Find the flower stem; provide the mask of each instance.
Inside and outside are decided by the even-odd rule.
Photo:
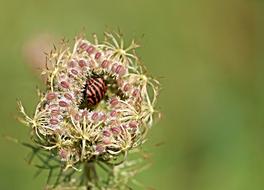
[[[96,185],[96,184],[98,180],[98,176],[96,171],[95,162],[91,161],[90,162],[86,162],[84,166],[85,183],[86,187],[87,190],[92,190],[92,186],[94,186],[90,184],[92,184]]]

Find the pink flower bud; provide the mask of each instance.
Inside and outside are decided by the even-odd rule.
[[[101,53],[99,52],[98,51],[95,55],[95,59],[99,59],[101,57]]]
[[[72,74],[77,75],[78,75],[78,71],[74,69],[72,69],[71,72]]]
[[[58,116],[60,113],[61,112],[57,109],[53,109],[55,110],[51,110],[51,115],[54,116]]]
[[[73,99],[72,95],[69,93],[65,93],[64,96],[66,99],[71,100]]]
[[[117,105],[119,102],[117,98],[112,98],[110,101],[111,106],[113,106],[113,107]]]
[[[62,160],[66,160],[68,156],[68,152],[64,149],[60,149],[59,152],[59,156],[60,156]]]
[[[48,106],[49,109],[53,109],[58,108],[58,104],[52,104]]]
[[[106,118],[106,114],[102,113],[100,119],[102,121],[106,121],[107,117]]]
[[[56,98],[56,94],[52,92],[51,92],[49,93],[48,93],[46,98],[49,102],[50,101]]]
[[[119,127],[112,127],[111,130],[112,133],[116,135],[120,133],[121,131]]]
[[[103,138],[102,143],[103,141],[103,144],[107,145],[111,144],[111,139],[109,138]]]
[[[63,107],[67,107],[68,105],[68,103],[64,101],[59,101],[59,106]]]
[[[129,127],[127,125],[123,125],[119,128],[126,129]]]
[[[61,83],[60,83],[63,88],[69,88],[69,83],[66,81],[61,81]]]
[[[116,69],[118,65],[117,63],[114,63],[111,68],[111,71],[114,72],[115,72]]]
[[[80,119],[80,115],[77,113],[76,115],[75,113],[74,119],[77,121],[81,120]]]
[[[113,117],[117,116],[117,112],[114,110],[110,112],[110,116]]]
[[[123,66],[122,65],[118,65],[115,70],[116,74],[120,75],[121,76],[125,74],[125,70]]]
[[[82,113],[82,117],[87,117],[88,111],[86,110],[85,109]]]
[[[129,127],[132,128],[137,128],[138,126],[138,125],[137,121],[132,121],[129,123]]]
[[[86,49],[88,45],[87,43],[82,43],[80,46],[81,49]]]
[[[99,114],[96,112],[95,111],[92,115],[91,119],[95,121],[98,119]]]
[[[56,119],[50,119],[50,124],[52,125],[56,125],[60,122]]]
[[[95,147],[96,150],[99,154],[104,152],[105,148],[103,145],[100,144],[96,145],[96,149]]]
[[[88,46],[88,48],[86,50],[87,53],[90,54],[94,52],[95,48],[92,46]]]
[[[110,137],[111,135],[111,134],[108,130],[104,130],[103,133],[104,136],[106,137]]]
[[[125,84],[123,88],[125,92],[127,92],[131,89],[131,85],[127,83],[128,84]]]
[[[139,96],[140,92],[139,89],[134,89],[132,95],[132,96],[136,97]]]
[[[77,64],[75,60],[73,60],[69,62],[68,65],[70,68],[74,68]]]
[[[87,64],[85,60],[81,59],[81,61],[80,59],[78,63],[81,68],[85,67]]]
[[[107,68],[109,66],[110,62],[108,60],[104,60],[101,65],[103,69],[104,68]]]

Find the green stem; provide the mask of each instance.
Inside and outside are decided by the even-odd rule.
[[[98,180],[97,172],[96,171],[95,162],[91,161],[92,162],[86,162],[84,166],[84,168],[85,181],[86,189],[88,190],[92,190],[92,186],[88,183],[96,184]]]

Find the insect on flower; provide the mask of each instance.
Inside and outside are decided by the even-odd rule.
[[[64,42],[62,46],[53,50],[49,55],[47,59],[52,66],[43,72],[47,77],[47,83],[46,90],[39,94],[39,100],[35,112],[32,117],[26,113],[21,103],[19,101],[19,109],[23,116],[23,123],[32,129],[32,138],[37,145],[57,158],[62,162],[65,169],[74,168],[84,163],[92,163],[98,161],[112,164],[119,160],[126,161],[126,156],[130,150],[135,149],[144,143],[148,130],[153,124],[154,117],[157,112],[155,109],[159,92],[159,82],[146,74],[145,68],[139,60],[135,53],[135,49],[139,47],[133,40],[129,46],[125,47],[123,38],[119,35],[114,35],[107,32],[105,40],[100,44],[96,36],[94,36],[94,43],[87,40],[82,36],[76,38],[75,43],[72,49]]]
[[[88,79],[85,86],[84,99],[85,103],[86,101],[88,105],[95,105],[99,103],[104,97],[105,94],[107,90],[107,86],[103,78],[99,77],[92,77]]]

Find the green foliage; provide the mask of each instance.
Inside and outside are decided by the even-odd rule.
[[[30,149],[32,152],[28,155],[27,162],[31,165],[35,166],[37,170],[34,177],[38,177],[43,171],[47,170],[48,174],[46,184],[46,190],[80,190],[84,189],[97,190],[132,190],[129,184],[133,183],[138,186],[144,186],[136,180],[135,177],[137,174],[147,168],[146,162],[143,158],[139,158],[135,160],[126,160],[118,164],[110,164],[99,160],[87,163],[81,163],[77,166],[79,169],[72,168],[67,170],[64,169],[61,162],[54,153],[45,151],[42,147],[38,147],[27,143],[22,143],[22,145]],[[97,170],[101,170],[106,174],[102,175],[102,171],[99,177]]]

